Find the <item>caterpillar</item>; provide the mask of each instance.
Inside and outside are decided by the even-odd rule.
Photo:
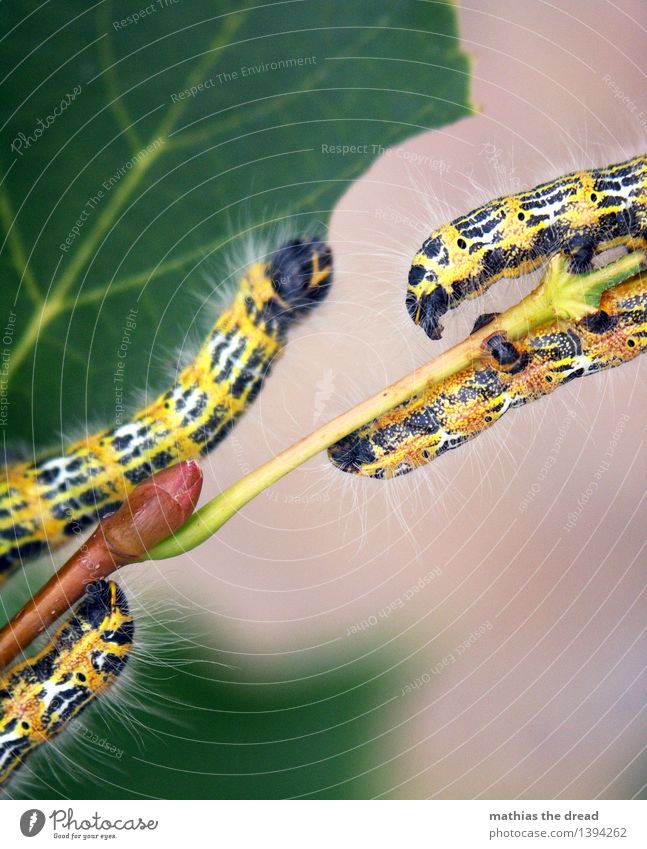
[[[405,474],[474,438],[496,422],[509,410],[545,395],[575,379],[629,362],[647,349],[647,277],[638,277],[604,292],[598,311],[571,325],[556,322],[546,326],[522,341],[513,343],[495,333],[487,341],[488,354],[484,361],[464,370],[417,395],[331,446],[328,453],[334,465],[343,471],[381,479]],[[492,313],[477,318],[473,332],[494,318]]]
[[[204,456],[222,440],[254,400],[285,345],[289,327],[324,299],[332,280],[331,251],[325,243],[316,239],[295,239],[281,246],[268,262],[256,262],[246,269],[231,305],[219,317],[194,359],[178,376],[173,386],[124,424],[86,437],[70,446],[63,456],[45,457],[32,463],[26,462],[9,465],[0,484],[0,583],[21,563],[59,545],[84,528],[118,508],[130,490],[148,476],[179,461]]]
[[[443,328],[439,321],[447,311],[456,307],[466,298],[476,297],[500,278],[514,278],[535,269],[554,253],[562,252],[570,257],[572,270],[586,271],[594,254],[618,245],[632,249],[647,246],[647,156],[639,155],[623,163],[585,171],[579,171],[519,193],[497,198],[433,231],[413,259],[408,278],[406,308],[411,318],[433,339],[440,339]]]
[[[133,642],[134,624],[124,592],[114,582],[101,580],[87,586],[86,594],[70,618],[59,627],[50,643],[35,656],[17,664],[0,678],[0,786],[21,766],[31,751],[50,741],[68,726],[71,721],[115,683],[128,661]]]

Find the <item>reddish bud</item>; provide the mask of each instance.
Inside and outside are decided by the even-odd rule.
[[[146,552],[178,529],[192,514],[196,506],[202,486],[202,472],[195,461],[185,461],[162,471],[145,480],[134,489],[125,503],[113,514],[103,520],[95,533],[101,535],[117,559],[125,563],[142,558]]]

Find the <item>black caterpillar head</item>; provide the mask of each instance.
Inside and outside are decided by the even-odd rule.
[[[332,254],[328,245],[319,239],[294,239],[284,245],[276,251],[269,264],[268,271],[273,288],[281,302],[288,307],[283,307],[283,315],[290,320],[300,317],[319,303],[327,294],[332,281]]]
[[[117,584],[104,580],[98,580],[86,585],[86,593],[75,613],[75,618],[87,622],[90,627],[98,628],[103,620],[117,610],[126,618],[129,614],[129,606],[124,592]]]
[[[360,429],[344,437],[336,443],[329,447],[328,452],[329,458],[336,467],[342,471],[357,474],[365,464],[375,463],[376,458],[373,448],[369,440]]]

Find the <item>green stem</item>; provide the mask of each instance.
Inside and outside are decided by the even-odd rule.
[[[414,395],[470,366],[484,355],[483,342],[495,333],[503,333],[511,340],[523,338],[535,329],[554,320],[577,321],[597,309],[603,291],[637,274],[643,266],[645,255],[641,252],[634,252],[603,268],[584,275],[570,274],[566,261],[561,255],[553,258],[540,285],[523,300],[500,315],[497,319],[452,348],[316,430],[242,478],[202,507],[173,535],[148,552],[149,559],[163,559],[179,555],[199,545],[211,536],[247,503],[285,475],[321,451]]]

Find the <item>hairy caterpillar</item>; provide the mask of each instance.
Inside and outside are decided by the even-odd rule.
[[[586,270],[594,254],[617,245],[633,249],[647,245],[647,156],[640,155],[622,163],[606,167],[573,173],[523,192],[495,199],[433,231],[414,258],[409,272],[406,305],[409,315],[432,338],[439,339],[443,330],[440,320],[447,311],[456,307],[465,299],[477,296],[502,277],[517,277],[538,267],[546,258],[560,251],[570,256],[574,270]]]
[[[30,752],[58,734],[92,702],[105,692],[117,679],[128,660],[132,648],[134,625],[124,593],[115,583],[101,580],[87,586],[86,595],[72,615],[56,632],[51,642],[34,657],[18,663],[0,678],[0,785],[24,762]]]
[[[148,476],[179,461],[204,455],[222,440],[258,394],[275,358],[282,352],[291,325],[325,298],[332,279],[331,252],[326,244],[316,239],[290,241],[277,250],[268,262],[256,262],[247,269],[232,303],[220,316],[193,361],[181,372],[173,386],[124,425],[89,436],[70,446],[64,456],[48,457],[34,463],[20,463],[9,466],[0,484],[0,582],[22,562],[60,543],[117,508],[132,488]]]
[[[541,328],[536,334],[513,344],[497,334],[488,339],[489,354],[486,361],[462,371],[414,397],[333,445],[328,451],[333,464],[344,471],[377,478],[388,478],[404,474],[477,436],[511,409],[550,393],[570,381],[629,361],[647,349],[647,278],[634,278],[603,293],[600,310],[569,326],[558,322]],[[493,316],[485,315],[477,319],[474,330],[484,325]]]

